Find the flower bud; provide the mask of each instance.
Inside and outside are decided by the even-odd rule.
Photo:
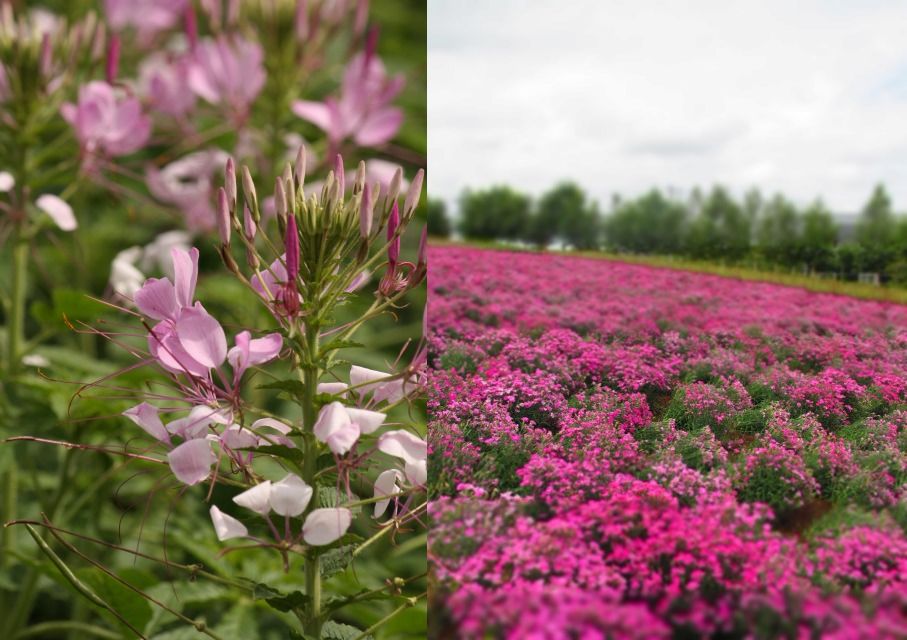
[[[245,236],[250,242],[254,239],[257,232],[257,226],[248,207],[244,206],[244,232]]]
[[[234,162],[232,157],[228,157],[226,162],[225,173],[225,188],[229,206],[231,210],[235,210],[237,203],[237,182]]]
[[[39,62],[39,70],[42,77],[46,79],[51,75],[53,56],[52,45],[49,33],[44,33],[42,37]]]
[[[246,204],[258,222],[259,210],[256,189],[249,170],[247,166],[242,166],[242,182],[244,199]]]
[[[278,177],[275,182],[275,190],[274,192],[275,206],[278,218],[282,220],[287,217],[287,200],[282,178]]]
[[[373,204],[371,196],[371,190],[368,184],[365,184],[361,195],[360,210],[360,235],[362,239],[367,239],[371,232],[373,213]]]
[[[184,14],[184,30],[191,50],[195,50],[198,43],[198,29],[197,20],[193,2],[188,2]]]
[[[296,37],[299,41],[303,41],[307,39],[309,30],[308,19],[308,4],[307,0],[297,0],[294,21],[294,28]]]
[[[298,188],[302,188],[305,180],[307,159],[306,150],[304,145],[300,145],[300,147],[296,157],[294,171],[294,175],[296,182]]]
[[[105,76],[108,84],[114,84],[118,75],[119,62],[121,47],[121,41],[119,35],[113,33],[110,38],[107,50],[107,56],[105,70]]]
[[[293,212],[295,208],[296,191],[295,182],[293,175],[293,168],[287,162],[281,177],[284,183],[285,203],[288,212]]]
[[[222,245],[228,245],[230,241],[231,229],[231,214],[227,194],[224,188],[219,188],[217,192],[217,204],[216,217],[217,227]]]
[[[354,32],[358,35],[363,33],[367,25],[369,10],[369,0],[358,0],[355,12],[354,25]]]
[[[388,209],[394,205],[399,194],[402,181],[402,169],[398,167],[395,171],[388,188],[384,205],[385,207],[385,213],[387,213]]]
[[[417,207],[421,196],[424,177],[424,170],[421,168],[411,182],[405,201],[403,213],[404,218],[409,218]]]
[[[398,202],[394,201],[387,225],[387,238],[389,243],[388,248],[388,262],[392,270],[399,261],[400,245],[400,238],[397,231],[400,221]]]
[[[345,170],[342,156],[338,153],[335,158],[334,173],[337,181],[340,198],[342,201],[345,191]]]

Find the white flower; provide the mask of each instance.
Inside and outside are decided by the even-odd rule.
[[[401,378],[388,380],[391,374],[353,365],[350,372],[350,386],[355,387],[356,392],[363,396],[371,392],[374,402],[388,401],[391,405],[405,397],[404,382]]]
[[[303,527],[303,538],[306,543],[315,546],[327,545],[337,540],[345,534],[351,523],[352,515],[349,509],[343,508],[320,508],[312,511],[307,517]]]
[[[387,414],[365,410],[345,407],[342,403],[336,401],[322,407],[313,430],[317,439],[327,445],[336,455],[342,455],[348,452],[363,433],[372,433],[384,423]]]
[[[404,470],[408,481],[415,486],[420,486],[425,484],[427,480],[427,443],[422,439],[404,430],[396,430],[383,433],[378,441],[378,449],[389,455],[403,460],[405,464]]]
[[[388,469],[379,475],[374,484],[374,497],[385,496],[390,496],[400,492],[400,488],[397,483],[403,481],[403,475],[396,469]],[[391,498],[385,498],[375,503],[373,518],[379,518],[385,512],[390,502]]]
[[[209,512],[218,540],[223,541],[238,537],[244,537],[248,536],[248,530],[240,521],[233,517],[220,511],[218,507],[211,505]]]

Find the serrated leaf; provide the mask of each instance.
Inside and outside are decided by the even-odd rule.
[[[328,620],[323,624],[321,636],[322,640],[350,640],[360,637],[362,630],[350,625]],[[368,633],[363,640],[373,640],[374,637]]]
[[[321,570],[322,578],[327,579],[343,571],[349,566],[353,559],[353,552],[358,545],[350,544],[331,549],[320,556]]]
[[[318,488],[318,495],[319,503],[322,507],[333,508],[338,507],[351,502],[358,502],[360,499],[357,495],[338,492],[335,487],[325,487],[323,486]],[[349,508],[354,517],[361,513],[363,507],[359,505],[354,507]]]
[[[276,610],[284,612],[295,611],[304,611],[308,604],[308,600],[305,594],[301,591],[296,590],[289,593],[283,593],[265,584],[259,583],[254,583],[252,594],[253,599],[258,599],[263,600]]]
[[[304,459],[304,452],[298,448],[294,448],[283,445],[266,445],[254,449],[255,453],[270,455],[297,463],[301,464]]]
[[[261,389],[276,390],[288,394],[294,399],[300,400],[304,397],[305,391],[305,386],[300,380],[293,380],[281,380],[270,382],[257,387]]]

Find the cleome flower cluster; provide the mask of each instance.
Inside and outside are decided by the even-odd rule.
[[[573,257],[442,247],[432,249],[429,408],[430,561],[436,609],[459,638],[855,637],[896,638],[907,636],[907,330],[907,308],[712,276]]]

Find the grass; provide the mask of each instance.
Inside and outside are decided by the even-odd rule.
[[[579,257],[715,275],[747,281],[765,282],[794,287],[816,292],[901,304],[907,304],[907,289],[899,287],[826,279],[805,274],[766,270],[738,265],[727,265],[713,262],[669,256],[657,256],[622,254],[597,251],[543,250],[509,245],[491,241],[472,241],[464,242],[433,238],[430,243],[436,246],[463,247]]]

